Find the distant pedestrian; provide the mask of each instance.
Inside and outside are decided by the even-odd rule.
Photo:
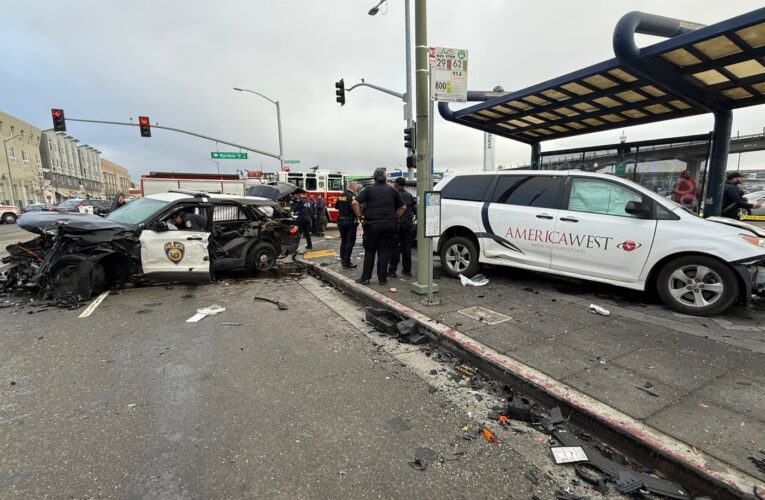
[[[295,214],[298,228],[300,234],[306,238],[306,250],[312,250],[311,229],[311,210],[309,202],[305,197],[304,193],[296,196],[293,201],[292,206],[292,213]]]
[[[111,212],[112,212],[125,205],[126,203],[126,198],[124,194],[125,193],[119,193],[114,199],[111,206],[110,211]]]
[[[318,236],[318,228],[316,208],[316,200],[313,194],[308,195],[308,202],[310,211],[311,221],[311,232],[313,236]]]
[[[396,188],[406,208],[401,217],[397,219],[396,226],[396,234],[394,251],[388,268],[388,272],[387,276],[393,278],[397,277],[396,273],[399,261],[401,261],[403,274],[408,277],[412,276],[412,267],[411,254],[414,237],[413,233],[414,229],[414,216],[416,212],[416,202],[413,196],[405,189],[406,181],[403,177],[397,177],[395,182]]]
[[[319,236],[324,236],[326,232],[326,229],[328,221],[328,212],[326,206],[326,202],[323,197],[319,197],[316,203],[316,208],[317,232]]]
[[[402,216],[406,208],[398,192],[386,184],[386,172],[384,168],[377,168],[373,174],[374,183],[360,192],[352,203],[353,210],[357,218],[361,219],[364,230],[363,237],[363,244],[365,252],[362,274],[358,282],[362,284],[369,284],[377,255],[377,275],[380,284],[387,284],[387,268],[391,254],[393,250],[392,245],[395,232],[395,220]],[[364,205],[364,218],[361,217],[361,205]]]
[[[721,216],[734,219],[740,219],[740,210],[748,210],[761,207],[761,203],[757,202],[753,204],[749,203],[743,195],[743,191],[739,188],[743,181],[743,175],[739,172],[728,173],[723,192],[722,209]]]
[[[688,207],[693,208],[696,206],[697,196],[697,187],[695,179],[692,178],[690,170],[684,170],[680,175],[675,184],[672,191],[672,200]]]
[[[337,199],[335,207],[338,211],[338,216],[337,223],[341,238],[340,253],[341,264],[343,268],[355,268],[358,266],[351,261],[352,251],[355,245],[358,222],[351,206],[358,188],[358,184],[352,181],[348,187]]]

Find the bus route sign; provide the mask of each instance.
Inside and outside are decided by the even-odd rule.
[[[438,47],[429,47],[429,54],[431,89],[431,99],[435,101],[458,102],[466,102],[467,98],[468,50]]]

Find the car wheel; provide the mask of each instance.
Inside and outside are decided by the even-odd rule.
[[[2,222],[5,224],[13,224],[16,222],[17,218],[15,214],[11,213],[4,213],[2,217]]]
[[[248,266],[252,269],[259,271],[269,271],[275,266],[278,255],[278,250],[273,244],[265,242],[259,242],[248,252]]]
[[[701,316],[709,316],[721,313],[728,309],[736,300],[739,294],[739,284],[733,270],[726,264],[711,257],[699,256],[685,256],[674,259],[666,264],[660,271],[657,277],[657,291],[664,303],[673,310],[686,314]]]
[[[451,277],[457,277],[461,274],[467,277],[473,277],[479,270],[478,251],[475,244],[471,239],[460,236],[449,238],[442,247],[440,254],[442,270]]]

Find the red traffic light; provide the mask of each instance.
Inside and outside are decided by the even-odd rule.
[[[150,121],[149,117],[145,116],[139,116],[139,125],[142,138],[143,137],[151,137],[151,130]]]
[[[65,118],[63,109],[52,109],[51,112],[53,123],[53,127],[54,131],[59,132],[66,132],[66,127]]]

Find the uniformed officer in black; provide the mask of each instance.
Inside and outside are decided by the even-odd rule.
[[[355,245],[358,223],[352,208],[352,204],[357,190],[357,183],[351,182],[348,187],[336,200],[335,207],[338,211],[337,225],[340,233],[341,242],[340,249],[340,254],[341,264],[343,268],[355,268],[358,266],[351,261],[352,250]]]
[[[174,225],[180,230],[203,231],[207,231],[207,218],[198,214],[187,212],[182,212],[174,215],[173,220]]]
[[[403,214],[397,221],[396,234],[396,244],[389,266],[387,276],[393,278],[397,277],[396,271],[400,260],[402,264],[402,271],[404,275],[411,277],[411,269],[412,267],[411,254],[413,244],[414,216],[416,208],[416,202],[413,196],[405,189],[406,181],[403,177],[397,177],[395,181],[396,188],[399,193],[406,208]]]
[[[356,196],[352,203],[353,211],[361,221],[364,229],[363,242],[365,253],[362,274],[358,282],[364,284],[369,284],[375,262],[375,257],[377,254],[377,275],[380,284],[387,284],[387,267],[393,249],[392,247],[395,230],[396,219],[402,216],[406,208],[399,193],[394,189],[386,184],[386,172],[384,168],[377,168],[373,174],[374,184],[367,187]],[[365,205],[364,218],[361,217],[361,204]]]
[[[311,237],[312,223],[311,210],[309,202],[305,197],[305,193],[301,193],[296,195],[293,200],[292,207],[292,211],[296,216],[296,220],[299,231],[306,239],[306,250],[312,250],[312,242]]]

